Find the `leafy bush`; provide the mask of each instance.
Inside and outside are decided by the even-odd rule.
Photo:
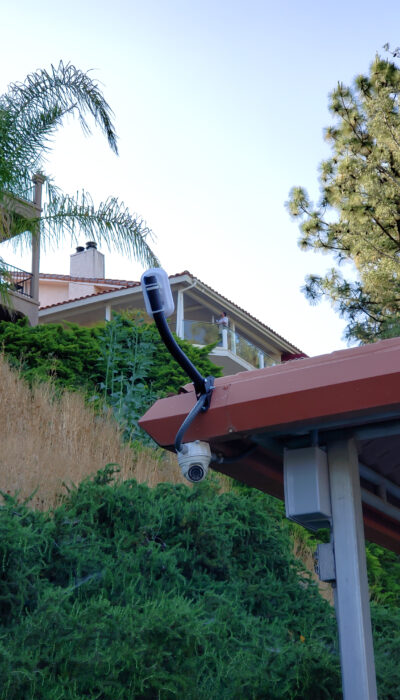
[[[392,608],[371,603],[371,612],[374,636],[374,646],[379,700],[397,700],[400,696],[400,612],[398,608]]]
[[[98,381],[99,377],[96,370],[99,354],[98,332],[97,328],[88,328],[73,324],[50,324],[33,327],[28,325],[25,318],[14,323],[4,321],[0,321],[0,347],[5,353],[10,363],[21,371],[22,375],[31,383],[51,379],[58,386],[63,388],[84,390]]]
[[[151,440],[138,426],[138,420],[158,397],[177,392],[180,386],[191,381],[170,354],[162,341],[154,324],[144,323],[140,317],[126,314],[114,314],[112,321],[88,328],[72,324],[47,324],[31,328],[24,320],[16,323],[0,322],[0,343],[9,361],[31,384],[37,381],[51,380],[57,388],[84,391],[88,399],[100,410],[104,404],[111,407],[118,422],[123,426],[126,440],[146,442]],[[207,356],[211,347],[197,348],[184,341],[178,341],[200,372],[206,375],[220,376],[221,369],[211,363]]]
[[[143,443],[149,442],[150,438],[138,427],[138,420],[156,399],[158,394],[152,389],[150,377],[154,360],[156,348],[149,326],[143,326],[140,322],[134,323],[126,317],[119,315],[115,315],[112,321],[101,329],[99,337],[99,356],[97,362],[97,366],[101,379],[97,386],[99,393],[91,396],[91,400],[111,407],[118,422],[123,426],[125,439],[133,441],[138,439]]]
[[[112,321],[88,328],[73,324],[48,324],[31,327],[23,320],[13,323],[4,321],[0,322],[0,344],[11,364],[19,369],[25,378],[31,382],[51,379],[60,387],[93,391],[100,384],[107,386],[107,392],[114,392],[113,383],[119,374],[126,378],[139,372],[147,387],[162,397],[171,392],[176,393],[180,386],[191,381],[172,357],[161,340],[154,324],[144,322],[140,317],[127,314],[114,314]],[[207,359],[211,346],[198,348],[185,341],[178,339],[179,344],[202,374],[220,376],[222,370]],[[134,357],[135,351],[140,353],[140,362]]]
[[[290,539],[273,499],[257,492],[217,494],[209,483],[195,489],[163,484],[152,490],[133,481],[111,486],[107,483],[110,474],[106,471],[83,483],[52,516],[31,512],[10,498],[0,512],[2,574],[0,578],[0,674],[3,700],[68,698],[72,699],[167,698],[239,700],[244,697],[258,699],[341,698],[340,681],[333,612],[292,556]]]
[[[173,358],[161,339],[157,329],[154,323],[145,323],[140,314],[120,313],[114,313],[112,321],[102,326],[99,337],[101,358],[98,366],[108,388],[120,374],[124,377],[136,376],[139,372],[140,378],[153,392],[160,396],[165,396],[169,393],[176,393],[182,385],[190,383],[188,376]],[[216,377],[221,375],[221,368],[213,364],[208,357],[213,346],[197,347],[175,336],[180,346],[192,362],[205,377],[211,375]]]
[[[181,385],[186,383],[190,380],[165,347],[154,324],[145,324],[139,315],[132,317],[128,314],[115,314],[112,320],[101,328],[98,336],[100,353],[96,368],[101,378],[98,384],[99,394],[92,396],[97,401],[102,400],[113,408],[114,414],[118,421],[124,428],[126,440],[139,440],[145,443],[152,441],[138,426],[138,421],[158,396],[163,396],[172,391],[176,393]],[[213,373],[218,376],[221,369],[211,364],[207,356],[210,348],[198,349],[183,341],[179,341],[185,352],[200,371],[206,374]]]
[[[399,555],[373,543],[366,543],[366,548],[368,575],[371,600],[379,604],[400,609],[400,559]]]

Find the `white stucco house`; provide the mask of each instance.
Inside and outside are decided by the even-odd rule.
[[[189,272],[185,271],[169,276],[175,307],[174,313],[168,320],[171,328],[179,337],[200,346],[217,343],[210,356],[214,363],[221,366],[225,375],[279,363],[305,355],[298,348]],[[80,246],[70,258],[70,275],[63,275],[39,273],[39,323],[62,322],[73,322],[81,325],[90,326],[104,320],[110,320],[114,311],[133,310],[145,310],[140,281],[110,279],[105,277],[105,257],[97,248],[95,243],[89,242],[86,247]],[[222,311],[226,311],[229,321],[228,327],[220,328],[216,322]]]

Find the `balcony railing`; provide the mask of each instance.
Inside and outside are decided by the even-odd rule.
[[[239,333],[228,328],[222,328],[215,324],[200,321],[184,320],[183,325],[184,339],[191,343],[201,345],[205,345],[217,343],[217,347],[225,348],[244,360],[256,368],[268,366],[276,364],[276,360],[267,353],[258,347]]]
[[[223,342],[219,327],[215,324],[204,322],[188,320],[184,320],[183,324],[184,332],[184,339],[193,344],[205,345]]]
[[[10,291],[14,291],[25,296],[32,297],[31,288],[32,274],[11,265],[2,261],[0,264],[0,283],[4,284]]]

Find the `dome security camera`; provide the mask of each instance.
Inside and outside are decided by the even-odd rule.
[[[211,459],[211,452],[209,444],[202,441],[197,440],[193,442],[183,444],[181,450],[177,453],[178,461],[183,476],[189,481],[193,483],[197,483],[205,479]]]
[[[212,456],[208,443],[197,440],[191,443],[182,444],[184,434],[192,422],[199,413],[205,413],[209,408],[214,387],[214,376],[204,377],[193,364],[177,343],[170,330],[166,318],[174,312],[174,303],[168,276],[165,270],[161,268],[151,268],[142,275],[141,284],[146,310],[153,319],[163,341],[165,345],[173,357],[189,376],[193,383],[197,400],[183,422],[176,435],[174,446],[183,476],[192,483],[200,482],[206,477]]]

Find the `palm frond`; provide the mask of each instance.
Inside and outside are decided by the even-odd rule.
[[[2,127],[0,123],[0,188],[7,190],[15,190],[24,181],[31,181],[31,174],[41,170],[43,165],[43,154],[49,150],[51,138],[60,125],[63,114],[62,110],[55,105],[49,112],[40,112],[27,118],[23,123],[16,125],[9,119],[7,126],[7,138],[1,138]],[[20,197],[22,192],[16,192]]]
[[[0,257],[0,304],[4,305],[4,306],[9,308],[11,305],[11,301],[9,292],[13,282],[12,276],[5,261]]]
[[[99,244],[133,257],[141,263],[155,266],[159,264],[156,256],[151,248],[152,234],[145,222],[115,197],[109,197],[96,208],[87,192],[72,196],[63,194],[49,178],[45,178],[47,189],[41,217],[34,207],[28,208],[26,200],[32,201],[32,177],[35,172],[42,171],[44,158],[51,145],[52,137],[61,125],[64,117],[69,113],[77,116],[85,133],[91,133],[87,118],[90,114],[106,136],[110,147],[117,153],[116,135],[112,121],[112,112],[97,83],[88,75],[69,63],[60,62],[56,68],[52,65],[49,71],[43,69],[30,74],[23,83],[12,83],[5,94],[0,97],[0,241],[12,240],[16,247],[30,245],[33,235],[40,229],[43,235],[43,242],[56,242],[67,237],[76,242],[81,235],[85,234]]]
[[[154,237],[151,231],[140,217],[131,213],[127,207],[115,197],[109,197],[96,208],[88,192],[82,192],[74,197],[63,193],[49,185],[48,190],[48,199],[44,207],[41,219],[42,235],[49,240],[54,240],[56,235],[60,241],[68,234],[73,242],[78,242],[78,235],[85,234],[89,238],[97,242],[99,246],[106,246],[109,250],[116,249],[123,254],[133,258],[146,265],[158,266],[159,262],[150,245]]]
[[[117,153],[117,139],[112,120],[113,114],[98,85],[87,73],[80,70],[70,63],[64,64],[61,60],[57,67],[52,65],[50,71],[42,69],[28,75],[23,83],[14,83],[10,85],[8,91],[0,100],[0,107],[6,110],[22,123],[42,112],[51,112],[56,105],[64,114],[72,110],[77,111],[79,120],[85,133],[92,132],[85,116],[89,112],[105,135],[112,150]]]

